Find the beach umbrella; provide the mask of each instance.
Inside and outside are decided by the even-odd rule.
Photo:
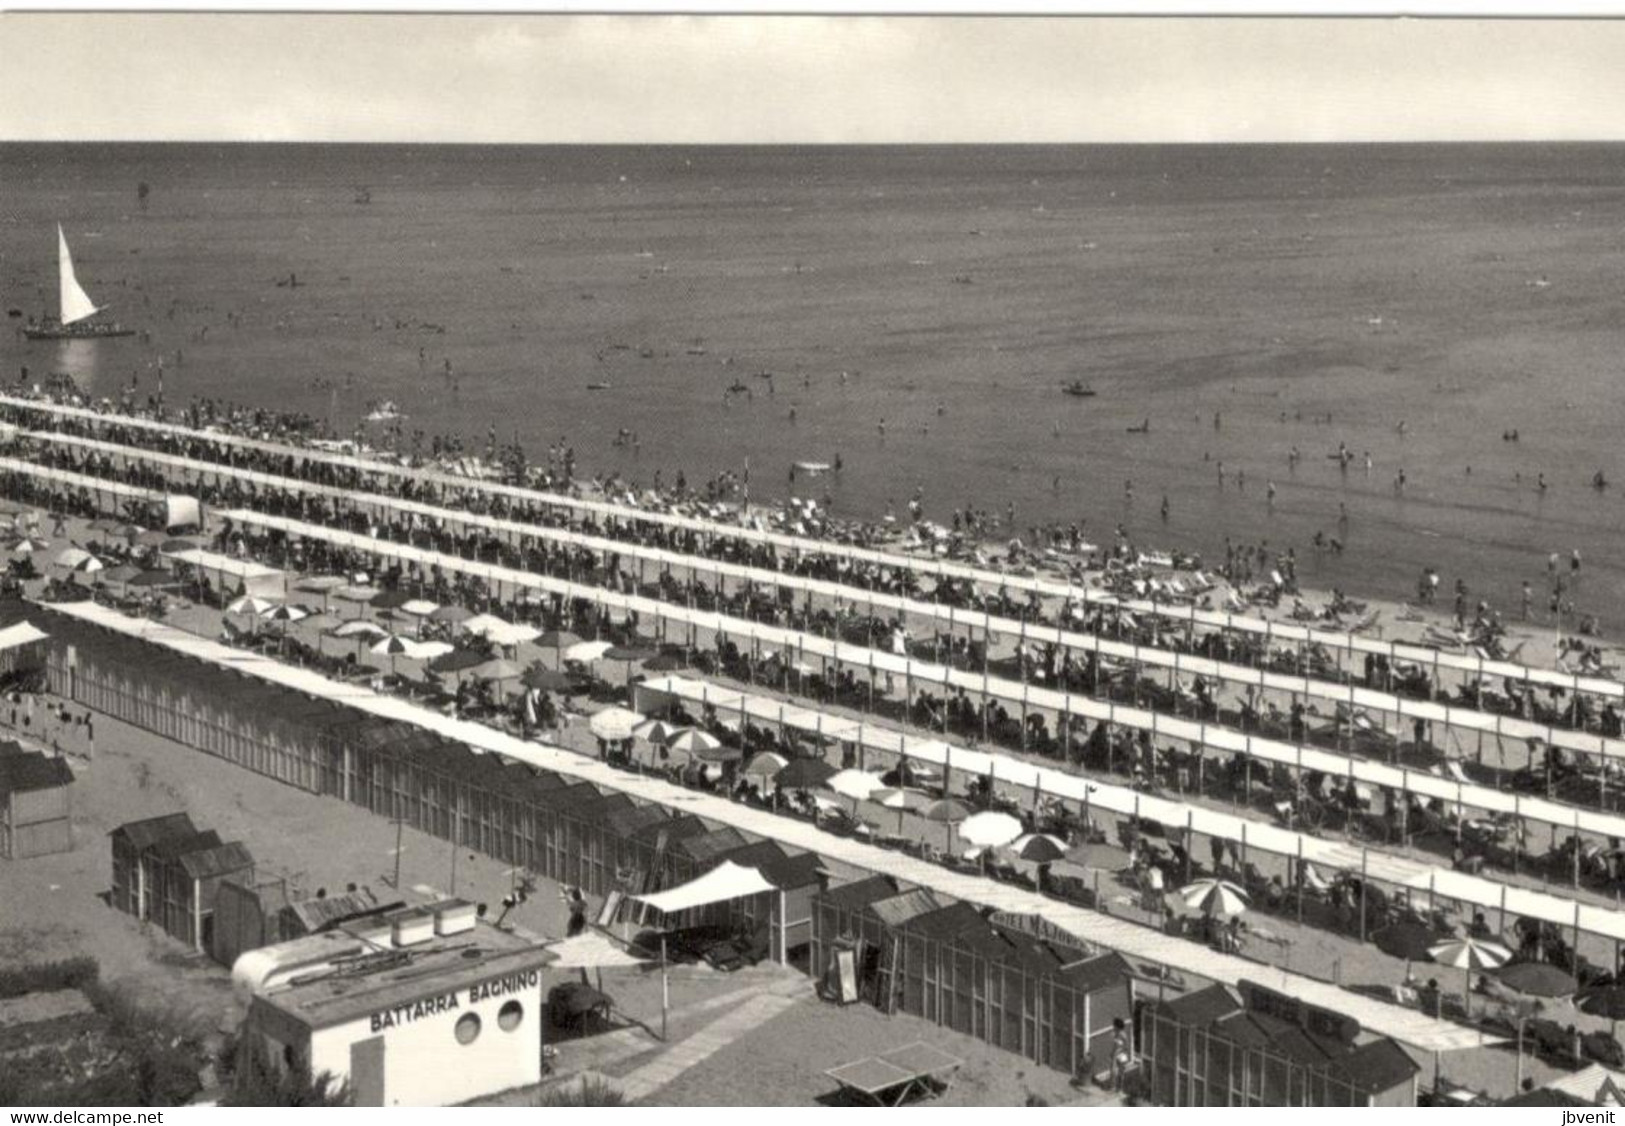
[[[898,814],[898,835],[902,835],[904,819],[906,811],[923,809],[931,802],[930,797],[922,791],[898,787],[889,787],[873,792],[867,800],[888,809],[895,809]]]
[[[414,640],[413,645],[413,655],[416,659],[428,661],[447,655],[455,650],[455,646],[447,642],[436,640],[420,641]]]
[[[87,559],[94,558],[90,552],[77,546],[70,546],[59,553],[53,561],[56,565],[65,569],[74,569]]]
[[[1064,842],[1053,836],[1045,834],[1029,834],[1017,838],[1007,847],[1009,851],[1022,860],[1040,864],[1050,864],[1065,858],[1068,850]]]
[[[190,538],[166,538],[159,547],[160,553],[170,554],[198,550],[198,543]]]
[[[490,659],[487,654],[476,650],[464,649],[455,649],[430,661],[429,670],[440,675],[453,674],[460,680],[462,674],[484,663]]]
[[[400,609],[414,600],[408,593],[397,588],[393,588],[379,591],[366,601],[375,609],[386,610]]]
[[[401,655],[412,656],[412,647],[409,639],[393,634],[389,634],[369,647],[369,651],[378,655],[387,655],[390,660],[390,673],[392,677],[396,674],[396,658]]]
[[[665,745],[672,737],[687,729],[659,717],[645,721],[632,730],[632,735],[651,743]],[[555,673],[553,675],[563,676],[567,674]]]
[[[1440,943],[1446,936],[1418,922],[1399,922],[1382,927],[1373,933],[1372,940],[1379,949],[1391,956],[1404,959],[1407,963],[1429,959],[1432,948]]]
[[[274,602],[257,596],[247,595],[237,599],[227,606],[227,611],[234,614],[243,614],[257,618],[275,606]]]
[[[295,583],[293,589],[296,591],[321,595],[324,613],[327,608],[329,597],[334,589],[347,584],[347,580],[340,576],[328,575],[307,577]]]
[[[1578,1006],[1583,1012],[1616,1021],[1625,1019],[1625,986],[1616,985],[1600,989],[1586,995],[1579,1000]]]
[[[102,583],[114,585],[123,585],[141,573],[141,569],[133,564],[125,563],[118,565],[103,572],[101,578]]]
[[[76,573],[93,574],[105,570],[105,565],[102,560],[92,555],[76,563],[71,569]]]
[[[35,552],[47,549],[50,545],[49,541],[37,536],[24,536],[12,541],[9,546],[13,555],[21,557],[29,556]]]
[[[973,811],[967,804],[956,799],[946,798],[934,802],[921,811],[922,817],[928,821],[948,824],[948,852],[953,853],[954,847],[955,827],[970,817]]]
[[[562,660],[562,653],[564,649],[578,643],[582,640],[578,635],[567,630],[555,630],[542,633],[536,640],[537,645],[554,649],[556,660]]]
[[[762,752],[753,757],[741,772],[742,776],[759,779],[764,782],[774,779],[788,766],[788,760],[773,752]]]
[[[178,586],[179,582],[171,573],[157,569],[145,569],[126,581],[126,585],[133,588],[157,588]]]
[[[667,744],[670,750],[695,754],[719,748],[721,744],[719,740],[706,732],[693,728],[689,728],[672,735]]]
[[[589,730],[598,738],[604,740],[622,740],[631,738],[633,729],[647,717],[640,713],[620,706],[612,706],[592,715],[589,721]]]
[[[958,830],[959,836],[969,843],[986,848],[997,847],[1009,843],[1022,835],[1024,827],[1017,818],[1001,812],[985,811],[971,816],[961,823]]]
[[[421,599],[410,599],[399,607],[401,611],[418,619],[419,629],[421,630],[422,620],[430,615],[439,608],[438,604],[432,601]]]
[[[1571,996],[1575,991],[1575,982],[1572,975],[1546,963],[1522,962],[1507,965],[1497,971],[1495,976],[1508,987],[1520,993],[1536,997],[1554,998]]]
[[[454,605],[441,605],[428,614],[429,619],[438,622],[455,625],[466,621],[474,616],[472,612],[460,606]]]
[[[647,672],[669,672],[687,667],[689,663],[687,659],[678,654],[664,653],[655,656],[644,662],[643,668]]]
[[[792,759],[774,779],[782,788],[793,790],[804,790],[826,785],[838,771],[821,759],[808,757]]]
[[[342,637],[355,637],[375,639],[389,636],[388,632],[376,624],[365,620],[352,620],[337,627],[332,631],[335,636]]]
[[[654,649],[636,646],[613,646],[605,651],[603,655],[605,659],[626,662],[633,662],[649,660],[658,655]]]
[[[610,643],[603,641],[582,641],[570,646],[561,653],[564,660],[588,663],[599,660],[614,646]]]
[[[1228,881],[1213,879],[1202,879],[1180,888],[1176,893],[1180,902],[1185,908],[1209,918],[1227,918],[1244,913],[1249,907],[1248,896],[1244,889]]]
[[[1429,955],[1441,965],[1464,969],[1464,1004],[1470,1008],[1471,978],[1473,970],[1493,970],[1506,964],[1512,959],[1512,953],[1505,945],[1466,936],[1450,938],[1430,948]]]
[[[873,792],[885,788],[882,780],[875,774],[853,769],[845,769],[837,772],[825,781],[825,786],[836,793],[857,800],[864,800]]]
[[[285,603],[277,603],[262,615],[264,620],[278,622],[286,624],[300,621],[310,616],[309,612],[298,606]]]
[[[522,684],[527,687],[550,692],[571,692],[583,684],[579,678],[563,670],[549,670],[538,663],[534,663],[527,668],[520,678]]]
[[[524,669],[504,659],[497,658],[486,661],[470,670],[470,674],[480,680],[500,683],[517,679],[523,675]]]

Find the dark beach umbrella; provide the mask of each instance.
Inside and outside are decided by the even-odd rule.
[[[1439,943],[1444,936],[1422,924],[1413,922],[1398,922],[1374,931],[1372,938],[1376,946],[1385,953],[1408,961],[1424,961],[1430,958],[1430,949]]]
[[[453,624],[458,624],[474,616],[472,612],[460,606],[452,605],[442,605],[428,615],[429,620]]]
[[[774,781],[781,787],[791,790],[812,789],[820,787],[838,772],[836,768],[818,758],[798,758],[793,760],[774,777]]]
[[[158,549],[163,553],[175,553],[195,550],[199,546],[193,540],[180,538],[172,538],[164,541]]]
[[[627,662],[643,661],[654,658],[657,654],[654,650],[636,646],[621,647],[615,646],[606,651],[604,655],[606,659]]]
[[[580,684],[579,678],[560,670],[551,670],[539,665],[531,665],[521,676],[520,681],[523,686],[543,691],[558,692],[570,692]]]
[[[383,590],[369,600],[369,605],[376,609],[385,610],[397,609],[413,600],[411,595],[397,588]]]
[[[562,654],[563,650],[582,641],[579,636],[568,630],[551,630],[543,633],[536,639],[535,644],[542,647],[549,647],[554,649],[556,662],[562,660]]]
[[[660,654],[650,659],[644,663],[645,672],[667,672],[688,667],[688,661],[680,655],[672,654]]]
[[[1611,986],[1592,992],[1581,999],[1578,1006],[1583,1012],[1616,1021],[1625,1019],[1625,986]]]
[[[1530,996],[1554,998],[1572,995],[1576,989],[1572,975],[1546,963],[1521,962],[1509,965],[1496,972],[1496,977],[1508,987]]]
[[[178,581],[171,573],[161,570],[152,569],[141,571],[126,581],[126,585],[133,588],[156,588],[175,587],[179,585]]]
[[[459,674],[485,663],[491,658],[486,654],[475,650],[465,649],[458,649],[432,660],[429,666],[430,671],[441,674],[448,673]]]

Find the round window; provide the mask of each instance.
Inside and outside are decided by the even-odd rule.
[[[471,1044],[479,1035],[481,1030],[481,1022],[479,1016],[473,1013],[466,1013],[456,1021],[454,1032],[458,1043],[465,1045]]]
[[[524,1014],[523,1006],[516,1000],[510,1000],[501,1007],[498,1014],[498,1023],[500,1028],[506,1032],[514,1031],[521,1024]]]

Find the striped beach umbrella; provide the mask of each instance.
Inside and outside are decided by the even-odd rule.
[[[1209,918],[1229,918],[1244,913],[1250,906],[1246,890],[1228,881],[1213,879],[1202,879],[1180,888],[1177,893],[1178,899],[1185,908]]]
[[[1471,976],[1474,970],[1493,970],[1505,965],[1512,959],[1512,951],[1499,943],[1478,939],[1471,936],[1462,936],[1449,939],[1431,948],[1428,952],[1434,961],[1442,965],[1462,969],[1464,973],[1464,1005],[1470,1008],[1471,986]]]
[[[1064,841],[1048,834],[1028,834],[1014,840],[1008,847],[1008,851],[1020,859],[1035,863],[1044,864],[1053,863],[1066,857],[1068,849]]]

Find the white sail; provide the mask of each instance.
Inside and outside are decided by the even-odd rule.
[[[83,320],[99,310],[77,281],[69,249],[59,223],[59,277],[60,299],[60,323],[65,326]]]

